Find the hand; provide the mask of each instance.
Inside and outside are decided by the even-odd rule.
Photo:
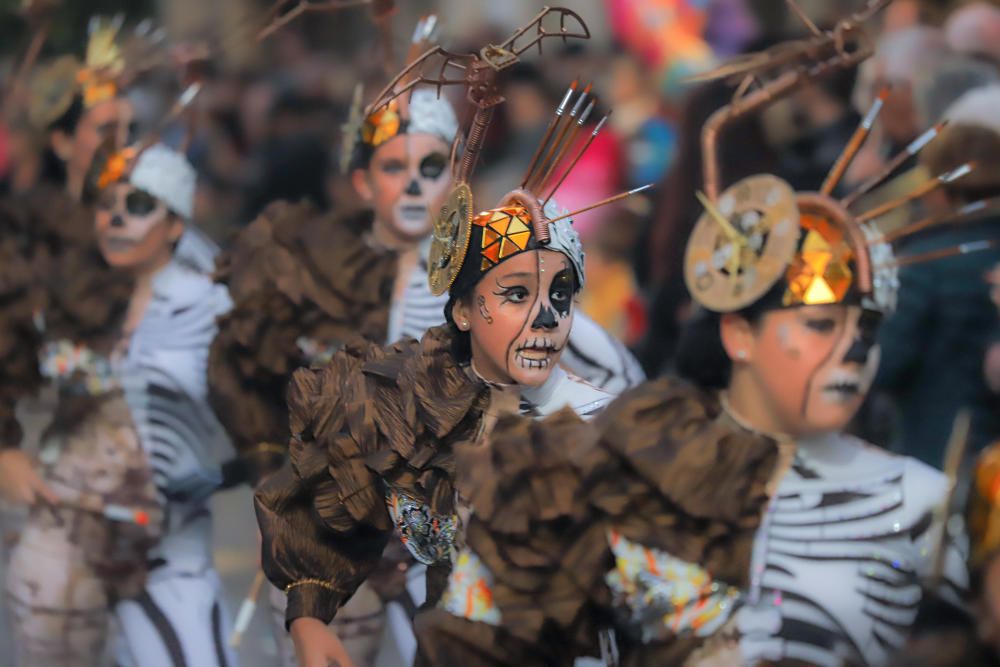
[[[290,632],[295,647],[298,664],[302,667],[355,667],[344,646],[332,631],[318,619],[303,617],[292,621]]]
[[[36,466],[24,452],[18,449],[7,449],[0,452],[0,494],[8,502],[21,505],[33,505],[39,502],[43,502],[53,505],[59,504],[59,498],[55,493],[42,479],[36,470]]]

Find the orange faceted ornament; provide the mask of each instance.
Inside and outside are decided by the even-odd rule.
[[[480,270],[485,272],[509,257],[528,249],[532,233],[531,218],[524,207],[515,205],[482,212],[473,220],[473,224],[483,228],[481,251],[482,260]]]
[[[399,103],[394,99],[389,104],[368,116],[364,122],[361,133],[363,142],[373,147],[377,147],[398,135],[402,127],[402,121],[399,111]]]
[[[852,284],[853,278],[850,262],[853,258],[853,252],[847,242],[843,231],[821,216],[801,214],[800,225],[805,236],[801,247],[787,271],[786,278],[788,286],[783,299],[784,306],[833,304],[842,302]]]

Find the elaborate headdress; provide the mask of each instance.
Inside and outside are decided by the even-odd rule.
[[[362,89],[360,85],[356,88],[350,119],[344,127],[344,146],[341,158],[341,171],[346,172],[352,165],[357,166],[365,164],[376,149],[393,138],[402,134],[426,134],[438,137],[450,147],[454,142],[459,130],[458,120],[450,103],[432,91],[424,89],[412,90],[409,96],[396,97],[384,103],[361,110]],[[406,62],[407,67],[433,43],[438,25],[437,15],[428,15],[419,21],[414,31]],[[391,50],[387,49],[387,58],[391,56]]]
[[[85,183],[85,195],[91,199],[102,190],[116,183],[128,182],[161,200],[173,211],[188,220],[192,214],[196,176],[193,168],[181,152],[169,148],[159,142],[163,130],[186,111],[200,92],[201,85],[196,83],[189,86],[149,133],[129,145],[125,145],[125,128],[107,138],[96,152]]]
[[[520,55],[551,37],[589,39],[589,30],[579,15],[565,8],[547,8],[499,45],[488,45],[476,53],[454,54],[437,47],[425,53],[387,85],[372,107],[377,110],[422,84],[440,88],[451,85],[466,85],[468,99],[476,108],[461,158],[453,149],[452,170],[456,183],[435,222],[429,261],[429,282],[432,293],[443,294],[455,285],[473,285],[484,273],[518,253],[545,247],[564,253],[571,261],[579,281],[583,281],[583,250],[572,224],[572,216],[647,189],[643,187],[594,204],[572,214],[559,209],[552,197],[607,121],[605,116],[578,148],[577,139],[598,102],[588,85],[580,92],[575,81],[563,97],[519,187],[507,194],[497,207],[476,214],[469,181],[477,163],[496,106],[504,101],[496,89],[496,75],[519,61]],[[450,72],[463,75],[449,79]]]
[[[736,60],[700,78],[736,77],[740,82],[732,102],[712,115],[703,128],[705,196],[700,196],[707,212],[700,218],[688,243],[685,261],[685,279],[692,296],[711,312],[732,312],[752,305],[768,294],[781,290],[780,305],[785,307],[853,302],[885,312],[895,307],[899,266],[991,247],[991,241],[960,246],[925,256],[895,257],[890,243],[914,232],[939,223],[957,221],[983,210],[985,202],[968,206],[944,218],[927,219],[891,234],[884,234],[876,224],[882,216],[970,173],[974,166],[968,163],[936,176],[903,197],[863,212],[854,211],[860,197],[881,185],[908,160],[939,135],[941,125],[928,130],[855,191],[840,200],[833,197],[834,190],[870,132],[887,94],[883,91],[864,118],[818,192],[795,192],[791,186],[774,175],[760,175],[742,179],[720,194],[716,146],[719,132],[735,119],[765,107],[804,84],[834,70],[858,65],[872,54],[871,44],[861,29],[861,24],[893,0],[870,0],[862,11],[839,23],[834,31],[822,32],[789,0],[814,36]]]
[[[32,79],[29,90],[28,117],[32,125],[39,129],[45,129],[65,114],[79,95],[85,106],[90,107],[117,96],[122,88],[137,74],[163,61],[165,33],[162,29],[155,29],[150,21],[142,21],[132,30],[125,32],[123,16],[109,20],[93,17],[88,26],[89,37],[84,60],[80,62],[73,56],[62,56],[41,69]]]

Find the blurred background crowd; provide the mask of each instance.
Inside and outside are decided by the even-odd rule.
[[[726,81],[696,86],[686,79],[731,57],[805,35],[803,23],[775,0],[567,0],[591,25],[594,37],[521,62],[501,79],[504,97],[474,184],[479,200],[496,201],[513,174],[528,162],[568,82],[578,77],[592,83],[604,108],[613,108],[609,131],[603,132],[560,192],[560,203],[571,209],[631,187],[654,183],[648,195],[580,216],[578,223],[588,254],[588,287],[581,300],[584,310],[635,349],[650,376],[668,371],[691,304],[683,284],[683,247],[700,210],[694,195],[701,183],[700,127],[733,93]],[[369,100],[386,81],[383,53],[369,7],[307,15],[260,43],[255,37],[261,15],[274,4],[258,0],[93,0],[63,4],[42,55],[82,52],[89,17],[122,13],[131,24],[148,17],[165,28],[179,60],[208,54],[206,82],[196,108],[189,154],[199,173],[195,222],[222,246],[272,201],[308,199],[321,208],[348,211],[359,204],[339,166],[344,126],[357,85],[364,82]],[[1000,148],[1000,88],[1000,4],[955,0],[898,0],[869,28],[877,53],[862,68],[823,79],[761,115],[746,119],[721,139],[723,179],[727,184],[752,173],[775,172],[803,191],[817,188],[879,89],[892,86],[880,122],[843,182],[845,191],[866,179],[927,128],[944,119],[950,105],[975,87],[985,89],[981,123],[994,130]],[[1000,413],[993,402],[1000,385],[1000,348],[990,347],[998,327],[986,270],[1000,257],[984,252],[905,270],[902,308],[884,332],[882,373],[857,429],[874,441],[940,466],[948,431],[957,408],[966,404],[978,413],[976,445],[1000,435]],[[421,14],[440,13],[443,45],[454,52],[501,39],[539,10],[534,1],[407,0],[399,3],[392,25],[399,53]],[[60,178],[46,150],[47,134],[13,120],[0,127],[0,184],[5,191],[27,190],[40,180]],[[158,74],[141,81],[130,92],[140,125],[160,118],[178,94],[175,78]],[[23,54],[31,30],[10,0],[0,22],[4,68],[10,74]],[[830,26],[862,4],[860,0],[804,0],[800,4],[818,26]],[[921,251],[958,242],[968,231],[956,230],[911,238]],[[899,180],[897,192],[905,191],[928,174],[915,159]],[[1000,170],[1000,151],[986,151],[976,169],[986,177]],[[918,201],[898,216],[919,220],[926,202]],[[456,98],[456,108],[469,120],[473,108]],[[971,234],[996,236],[991,221]]]
[[[805,35],[803,26],[779,0],[563,0],[586,19],[595,32],[591,41],[557,48],[517,65],[501,79],[504,97],[473,187],[479,200],[495,202],[528,161],[568,83],[576,77],[592,82],[603,107],[615,109],[609,125],[560,191],[560,203],[571,209],[634,186],[653,183],[648,195],[578,217],[587,252],[588,287],[581,297],[583,309],[634,349],[651,377],[668,371],[676,364],[675,350],[692,307],[683,282],[684,243],[701,211],[694,194],[701,186],[700,126],[733,95],[727,82],[693,85],[685,79],[730,57]],[[254,35],[257,19],[271,3],[255,0],[81,0],[63,3],[43,55],[82,52],[89,16],[122,13],[131,23],[149,17],[166,28],[179,59],[189,51],[210,53],[188,153],[199,174],[194,222],[223,247],[271,201],[309,199],[319,207],[348,210],[359,205],[339,166],[343,134],[357,82],[365,82],[367,99],[385,82],[383,61],[367,6],[298,21],[259,44]],[[879,124],[845,178],[845,192],[875,173],[925,129],[945,119],[952,103],[975,88],[983,91],[975,122],[991,131],[974,146],[985,192],[1000,186],[1000,3],[953,0],[898,0],[869,27],[877,55],[859,69],[815,82],[761,116],[746,118],[721,138],[722,178],[726,184],[753,173],[776,172],[800,191],[817,188],[879,90],[891,86]],[[979,447],[1000,437],[1000,276],[998,251],[987,251],[903,269],[900,308],[882,330],[882,365],[875,390],[856,424],[857,431],[874,442],[940,467],[954,416],[963,405],[974,411],[973,444]],[[540,9],[537,0],[398,0],[393,29],[401,51],[418,16],[436,11],[442,19],[442,43],[453,52],[500,40]],[[44,135],[15,120],[0,126],[0,188],[7,192],[29,189],[40,180],[55,179]],[[14,0],[0,2],[0,56],[6,77],[17,67],[30,34]],[[914,252],[952,246],[966,238],[1000,238],[1000,218],[916,234],[906,241]],[[174,78],[151,75],[131,92],[140,123],[158,119],[177,94]],[[799,0],[814,23],[828,27],[861,5],[861,0]],[[927,166],[912,159],[897,179],[897,193],[927,177]],[[920,220],[929,202],[917,200],[900,217]],[[456,98],[457,109],[469,119],[473,109]]]

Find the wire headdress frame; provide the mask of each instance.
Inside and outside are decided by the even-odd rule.
[[[991,247],[992,243],[970,244],[941,252],[935,256],[895,259],[890,243],[911,234],[908,230],[898,231],[889,238],[876,226],[879,218],[940,187],[946,186],[970,173],[975,165],[968,163],[924,182],[907,194],[869,210],[856,213],[851,210],[863,196],[888,180],[903,164],[939,135],[942,123],[922,134],[873,176],[839,201],[832,194],[865,142],[889,92],[882,90],[816,192],[793,192],[790,188],[762,189],[759,176],[742,180],[721,194],[718,146],[721,131],[738,119],[769,106],[802,86],[833,72],[857,66],[874,53],[873,45],[862,24],[888,6],[893,0],[870,0],[862,10],[839,22],[833,30],[820,31],[791,0],[785,1],[811,32],[810,37],[739,58],[695,79],[701,81],[727,79],[738,81],[732,101],[711,115],[703,127],[702,138],[706,214],[695,227],[685,260],[685,277],[693,296],[709,308],[723,313],[750,305],[784,276],[793,284],[793,271],[801,269],[817,280],[811,297],[801,291],[786,293],[785,305],[839,302],[849,284],[870,306],[889,311],[894,305],[899,266]],[[787,196],[798,220],[768,220],[758,212],[768,207],[759,202],[738,202],[749,186],[768,197]],[[728,218],[735,214],[752,215],[752,224],[741,229]],[[946,221],[951,215],[922,222],[913,232]],[[732,289],[723,291],[716,279],[727,281]],[[766,254],[767,264],[755,265]],[[840,252],[845,242],[850,252]]]

